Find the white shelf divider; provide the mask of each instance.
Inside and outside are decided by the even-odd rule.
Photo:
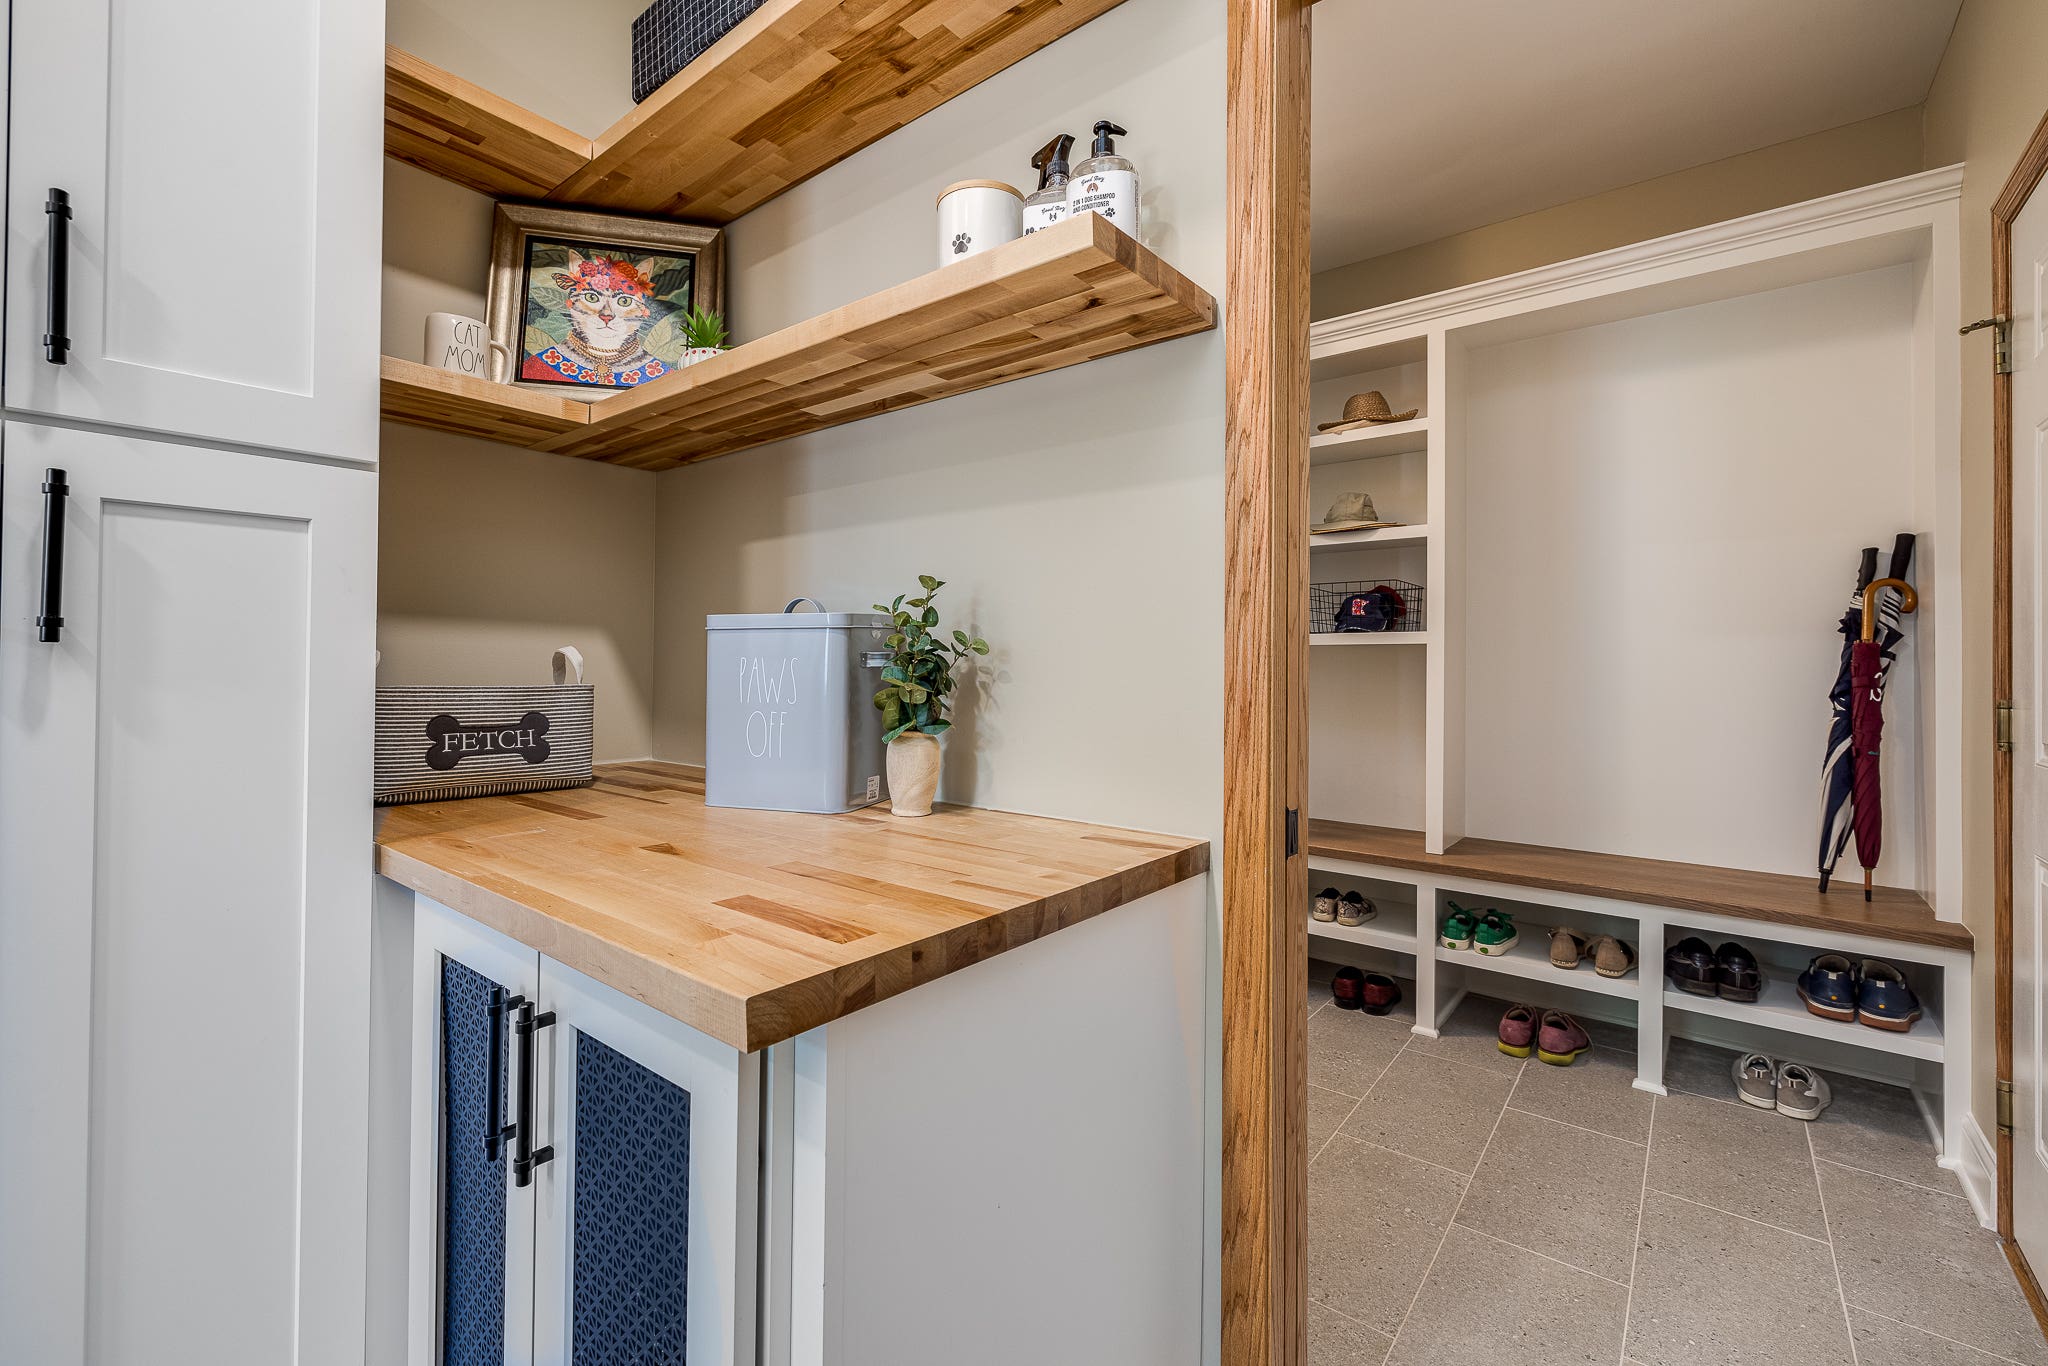
[[[1417,935],[1411,930],[1405,932],[1396,926],[1384,924],[1378,917],[1361,926],[1349,927],[1331,922],[1319,922],[1311,918],[1307,924],[1311,938],[1319,938],[1361,945],[1414,957],[1418,955]]]
[[[1389,457],[1426,451],[1430,444],[1431,419],[1424,415],[1410,421],[1356,429],[1345,432],[1313,435],[1309,441],[1311,465],[1333,464],[1371,458]]]
[[[1793,982],[1774,975],[1767,980],[1758,1003],[1738,1003],[1715,997],[1696,996],[1666,987],[1662,998],[1668,1008],[1699,1014],[1711,1015],[1840,1044],[1939,1063],[1945,1058],[1945,1041],[1940,1020],[1930,1010],[1905,1033],[1895,1033],[1852,1022],[1833,1021],[1814,1015],[1804,1005]]]
[[[1396,631],[1392,632],[1329,632],[1311,633],[1311,646],[1428,645],[1432,634],[1428,631]]]
[[[1452,950],[1433,943],[1435,958],[1441,962],[1478,970],[1493,972],[1629,999],[1638,999],[1641,993],[1637,970],[1622,979],[1603,978],[1588,965],[1569,971],[1555,967],[1548,959],[1547,935],[1540,937],[1524,934],[1506,955],[1479,954],[1476,950]]]

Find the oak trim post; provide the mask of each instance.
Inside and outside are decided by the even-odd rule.
[[[1226,294],[1226,676],[1222,995],[1221,1359],[1225,1366],[1298,1366],[1305,1358],[1306,1058],[1306,859],[1286,853],[1289,809],[1305,826],[1308,554],[1309,70],[1311,0],[1228,0],[1228,241]]]

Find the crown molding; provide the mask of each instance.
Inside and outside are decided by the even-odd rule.
[[[1956,164],[1492,279],[1313,323],[1310,330],[1311,359],[1339,356],[1351,350],[1425,334],[1434,322],[1486,308],[1496,317],[1537,309],[1544,296],[1601,285],[1617,288],[1631,276],[1765,246],[1792,237],[1864,223],[1959,199],[1964,167]]]

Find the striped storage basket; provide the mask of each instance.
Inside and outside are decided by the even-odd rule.
[[[565,647],[554,654],[552,686],[494,687],[401,687],[376,689],[375,804],[385,805],[584,786],[592,783],[594,690],[582,683],[583,661],[576,649]]]

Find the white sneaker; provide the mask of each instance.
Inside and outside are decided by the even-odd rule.
[[[1824,1078],[1811,1068],[1795,1063],[1786,1063],[1779,1066],[1775,1108],[1781,1113],[1803,1121],[1815,1121],[1831,1101],[1831,1091]]]
[[[1375,917],[1377,910],[1375,903],[1354,890],[1345,892],[1336,907],[1336,922],[1341,926],[1356,927]]]
[[[1731,1069],[1739,1099],[1749,1105],[1768,1110],[1777,1110],[1780,1104],[1778,1065],[1774,1060],[1760,1053],[1747,1053],[1738,1058]]]

